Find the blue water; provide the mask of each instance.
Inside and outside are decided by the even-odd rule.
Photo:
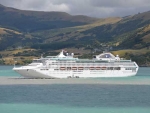
[[[8,76],[13,77],[20,77],[20,75],[12,70],[13,66],[10,66],[0,65],[0,76],[3,76],[10,77]]]
[[[79,84],[81,85],[75,84],[63,84],[65,85],[60,84],[54,85],[0,85],[0,113],[150,113],[150,85],[112,85],[108,84],[104,85],[100,84]],[[139,72],[138,72],[137,76],[132,77],[120,78],[104,78],[100,79],[103,80],[122,81],[120,80],[129,81],[143,80],[145,79],[150,80],[150,68],[140,68]],[[0,66],[0,76],[6,76],[17,77],[21,75],[19,75],[11,70],[13,66]]]

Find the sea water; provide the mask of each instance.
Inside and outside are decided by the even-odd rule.
[[[150,113],[150,85],[119,85],[103,84],[105,85],[99,84],[52,84],[50,85],[0,85],[0,113]],[[150,80],[150,67],[146,68],[140,68],[138,73],[135,77],[117,78],[102,78],[101,80],[121,81],[128,82],[135,80]],[[21,76],[11,70],[13,66],[0,66],[0,76],[5,76],[18,77]]]
[[[4,65],[0,65],[0,76],[11,77],[20,77],[20,75],[12,70],[13,67],[15,67],[10,65],[8,66]]]

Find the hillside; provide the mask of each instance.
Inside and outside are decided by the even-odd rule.
[[[89,39],[93,40],[93,36],[91,34],[93,33],[83,33],[98,26],[106,25],[109,24],[113,24],[121,20],[122,18],[117,17],[115,18],[110,18],[102,19],[98,19],[100,20],[93,23],[85,25],[66,28],[55,29],[42,31],[34,32],[30,33],[34,36],[37,37],[39,37],[46,40],[45,42],[47,43],[62,42],[67,41],[72,42],[72,41],[79,44],[79,43],[83,43],[85,42],[81,40],[88,39],[85,37],[90,36],[91,38]]]
[[[122,18],[111,18],[101,19],[98,21],[91,24],[67,28],[59,29],[48,30],[31,33],[33,36],[45,39],[44,44],[48,44],[50,48],[54,45],[56,45],[53,43],[57,42],[57,44],[64,42],[70,42],[72,46],[85,47],[89,45],[97,48],[102,46],[99,45],[107,45],[112,47],[116,49],[130,49],[128,48],[136,49],[140,49],[149,46],[148,42],[146,41],[145,43],[145,40],[150,40],[147,38],[149,35],[149,30],[147,27],[150,23],[150,12],[144,12],[146,13],[137,14],[135,15]],[[40,46],[42,49],[43,45],[39,44],[41,45],[36,45],[35,49],[36,48]],[[94,45],[95,41],[99,43],[97,46]],[[141,46],[138,46],[140,42]],[[144,30],[142,29],[147,29],[148,30]],[[67,46],[70,47],[70,45]]]
[[[8,7],[6,7],[2,5],[0,5],[0,24],[3,28],[4,27],[10,28],[18,30],[25,32],[28,32],[40,30],[53,29],[59,28],[70,27],[79,25],[83,25],[91,23],[97,21],[98,19],[90,17],[89,17],[82,15],[73,16],[64,12],[50,12],[34,11],[30,11],[20,10]]]
[[[22,46],[21,47],[27,46],[31,46],[34,42],[35,43],[41,42],[42,39],[39,39],[35,37],[33,37],[29,34],[25,33],[27,34],[25,34],[21,32],[10,29],[8,29],[0,27],[0,51],[3,50],[15,48]]]
[[[149,33],[149,29],[142,31],[142,29],[146,29],[150,22],[150,11],[129,16],[122,18],[118,17],[99,19],[97,19],[85,16],[73,16],[68,14],[64,12],[50,12],[32,11],[28,11],[20,10],[0,5],[0,19],[0,26],[3,28],[7,28],[21,33],[19,34],[15,34],[7,35],[1,34],[1,39],[7,39],[5,40],[11,39],[7,37],[15,37],[14,43],[10,44],[5,43],[8,47],[15,46],[25,46],[29,45],[35,48],[45,48],[60,49],[66,47],[85,47],[89,46],[93,48],[93,46],[96,47],[103,45],[113,46],[114,48],[119,49],[119,48],[124,49],[132,48],[135,49],[147,47],[149,45],[148,40]],[[58,44],[61,47],[53,47]],[[95,42],[100,43],[95,46]],[[1,48],[6,50],[6,46]],[[5,31],[1,30],[2,34]],[[15,40],[19,40],[16,43]]]

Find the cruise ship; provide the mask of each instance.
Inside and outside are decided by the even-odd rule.
[[[117,55],[115,56],[109,52],[103,52],[102,54],[93,56],[93,59],[84,59],[74,58],[74,54],[72,53],[70,54],[63,51],[65,50],[63,50],[56,56],[48,56],[44,58],[42,57],[38,59],[34,59],[32,63],[28,65],[19,67],[14,66],[13,70],[20,74],[21,75],[26,78],[89,78],[108,77],[124,77],[133,76],[137,74],[139,68],[136,62],[130,60],[126,60],[121,58]]]

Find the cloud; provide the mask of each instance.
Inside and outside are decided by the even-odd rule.
[[[6,5],[7,6],[25,10],[29,10],[46,11],[60,11],[69,13],[73,15],[85,15],[94,17],[98,17],[102,18],[114,16],[125,16],[139,13],[140,12],[148,11],[150,8],[150,0],[0,0],[0,4]]]
[[[104,7],[126,7],[126,8],[130,7],[134,7],[147,6],[148,5],[149,6],[148,2],[149,4],[150,2],[149,0],[92,0],[94,1],[91,0],[91,4],[93,4],[93,6]]]
[[[53,4],[55,3],[51,0],[0,0],[0,3],[7,6],[16,8],[24,10],[29,10],[44,11],[60,11],[69,12],[69,10],[68,6],[64,3],[58,4]]]

